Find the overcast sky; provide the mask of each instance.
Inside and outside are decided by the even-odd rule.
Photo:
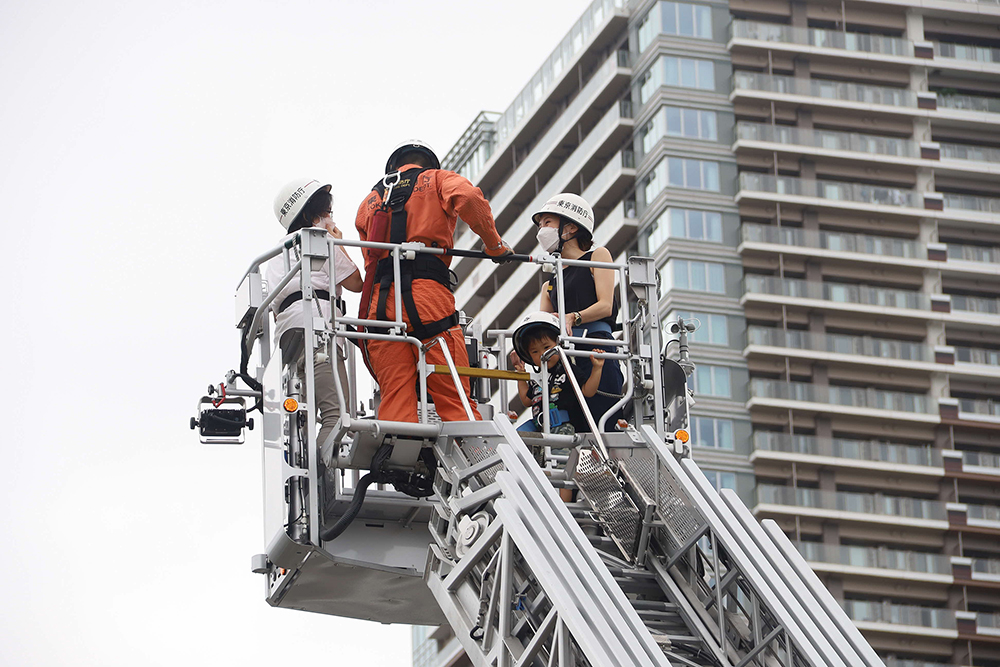
[[[6,577],[0,597],[0,665],[272,665],[281,660],[323,660],[340,665],[409,665],[409,629],[268,608],[261,578],[249,572],[250,556],[263,550],[257,436],[243,448],[201,446],[187,424],[203,391],[239,362],[232,293],[248,263],[282,235],[270,209],[277,187],[300,174],[333,183],[335,217],[352,238],[354,211],[382,171],[388,151],[401,140],[421,136],[444,154],[481,109],[503,111],[589,3],[585,0],[380,2],[69,2],[6,0],[0,6],[0,200],[10,283],[4,297],[2,396],[6,416],[0,479],[0,565]]]

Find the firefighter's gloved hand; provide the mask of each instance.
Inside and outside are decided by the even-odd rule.
[[[504,264],[510,261],[514,253],[508,244],[502,240],[498,246],[491,248],[484,245],[483,250],[491,259],[494,262],[498,264]]]

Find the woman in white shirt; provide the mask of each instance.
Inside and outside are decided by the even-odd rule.
[[[274,201],[274,212],[280,224],[291,234],[305,227],[323,227],[335,238],[342,239],[342,233],[332,219],[332,207],[331,184],[323,185],[317,180],[299,179],[288,184],[280,190]],[[331,360],[335,360],[343,389],[347,393],[348,383],[343,357],[343,347],[335,348],[327,342],[319,345],[313,352],[317,407],[321,426],[316,442],[322,451],[340,416],[340,407],[337,396]],[[270,306],[275,318],[275,336],[281,348],[283,361],[286,365],[296,362],[300,376],[304,375],[303,334],[304,311],[299,278],[293,278],[277,295]],[[338,314],[343,315],[340,299],[343,289],[360,293],[364,282],[357,267],[344,251],[343,247],[337,246],[334,255],[334,266],[336,278],[335,294],[338,305]],[[328,260],[320,269],[311,271],[311,282],[314,292],[315,315],[328,321],[332,318],[329,309],[331,272]],[[269,288],[275,287],[286,274],[282,257],[278,256],[267,263],[266,278]]]

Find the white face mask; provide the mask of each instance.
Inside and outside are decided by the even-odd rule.
[[[551,227],[539,227],[539,228],[536,234],[536,238],[544,252],[552,252],[558,247],[559,239],[559,232],[557,228]]]

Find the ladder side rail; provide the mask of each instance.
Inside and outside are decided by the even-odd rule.
[[[465,498],[467,490],[478,488],[480,492],[502,493],[494,475],[489,477],[491,484],[484,486],[469,472],[482,467],[486,461],[495,460],[502,465],[502,457],[486,442],[479,444],[491,450],[471,456],[457,444],[456,438],[489,438],[495,441],[501,439],[493,422],[475,422],[471,424],[448,423],[448,433],[434,446],[449,486],[438,486],[440,507],[455,510],[442,513],[442,520],[448,522],[441,540],[432,524],[431,531],[435,536],[428,562],[426,582],[474,664],[483,667],[498,665],[509,667],[526,659],[531,651],[546,647],[552,656],[557,650],[554,637],[550,647],[542,628],[534,623],[545,620],[538,617],[526,626],[527,617],[514,624],[512,616],[514,593],[527,580],[534,580],[533,588],[541,585],[523,565],[514,566],[512,537],[502,519],[496,515],[496,504],[492,503],[494,518],[473,543],[463,550],[449,546],[459,540],[462,529],[458,517],[472,509],[453,507],[455,502]],[[475,434],[470,433],[462,426],[472,426]],[[553,605],[550,615],[559,611]],[[485,577],[492,570],[492,581]],[[522,610],[529,617],[532,611]]]
[[[705,497],[704,490],[689,474],[665,447],[652,428],[647,425],[640,430],[650,449],[655,453],[661,464],[688,496],[736,565],[744,579],[764,602],[775,619],[782,625],[794,644],[813,667],[839,667],[839,663],[830,664],[823,656],[823,652],[813,645],[808,632],[804,631],[796,619],[796,613],[804,615],[802,609],[790,610],[782,602],[782,597],[792,597],[789,592],[778,593],[771,587],[768,574],[762,573],[756,566],[754,556],[741,546],[750,539],[733,534],[712,505]],[[708,479],[694,466],[697,472],[708,486]],[[826,654],[833,653],[833,648],[826,645]],[[774,574],[770,572],[770,578],[774,578]]]
[[[318,443],[318,398],[316,383],[315,352],[319,342],[329,344],[330,322],[336,323],[337,310],[335,302],[336,278],[334,255],[336,248],[325,228],[306,228],[299,231],[298,239],[300,250],[300,288],[302,303],[303,358],[305,375],[306,402],[305,441],[299,441],[308,471],[308,526],[307,541],[317,547],[322,547],[323,512],[319,502],[322,481],[319,474],[320,447],[324,443]],[[317,302],[314,310],[313,304],[319,300],[312,283],[312,274],[326,267],[331,321],[326,321],[322,316],[322,309]],[[337,368],[338,359],[335,355],[331,361],[338,403],[342,407],[346,403]],[[339,354],[334,350],[327,349],[327,353]],[[333,341],[336,346],[335,327]]]
[[[287,251],[293,245],[298,241],[298,235],[290,239],[283,239],[281,243],[256,257],[251,263],[239,280],[237,284],[237,289],[251,273],[259,272],[261,265],[280,254]],[[296,235],[300,232],[295,232]]]
[[[509,353],[513,348],[508,349],[508,340],[513,334],[516,329],[490,329],[485,332],[485,338],[491,338],[497,340],[497,365],[499,370],[509,370],[507,366]],[[500,380],[498,390],[501,409],[497,410],[497,414],[507,412],[510,401],[508,394],[506,382]]]
[[[495,505],[498,516],[554,606],[558,607],[560,618],[591,663],[598,666],[615,665],[621,660],[630,665],[669,665],[665,658],[655,662],[648,656],[643,656],[629,640],[628,632],[610,616],[598,588],[590,586],[585,573],[567,554],[561,553],[559,535],[555,535],[534,525],[530,501],[518,492],[509,472],[505,471],[497,474],[498,483],[504,486],[505,495]]]
[[[794,595],[783,582],[773,566],[725,505],[704,474],[693,460],[686,459],[680,462],[672,460],[673,466],[671,471],[692,495],[707,520],[718,523],[715,534],[739,568],[744,578],[749,581],[757,593],[765,602],[774,616],[780,620],[800,651],[817,667],[824,665],[831,667],[854,667],[840,660],[837,652],[813,621]]]
[[[297,260],[277,285],[269,290],[268,296],[263,301],[255,314],[244,338],[243,343],[248,349],[252,349],[253,342],[256,338],[256,332],[261,327],[262,321],[266,315],[270,306],[276,298],[278,293],[293,279],[300,270],[302,265],[302,260]]]
[[[536,475],[546,479],[533,459],[524,457],[528,452],[517,452],[517,461],[513,461],[506,453],[514,453],[515,448],[502,444],[499,448],[505,457],[508,472],[515,470],[519,472],[517,481],[521,490],[529,499],[530,507],[539,509],[546,505],[552,512],[539,512],[535,522],[543,525],[530,524],[530,529],[545,535],[560,535],[562,539],[556,540],[556,546],[562,550],[567,558],[580,558],[572,567],[581,574],[581,586],[591,591],[591,596],[584,596],[583,601],[591,600],[616,619],[620,618],[629,624],[628,630],[632,635],[641,639],[649,639],[653,648],[649,652],[655,655],[661,654],[651,639],[647,630],[596,552],[555,491],[546,480],[540,489]],[[564,512],[570,522],[562,521]],[[575,543],[578,548],[574,550],[570,545]]]
[[[582,555],[590,570],[594,572],[602,587],[608,594],[619,615],[630,620],[633,629],[645,642],[648,650],[658,655],[660,653],[647,630],[596,551],[573,518],[569,511],[531,456],[526,446],[510,423],[498,418],[494,422],[501,434],[505,437],[507,444],[502,444],[497,448],[505,457],[505,463],[509,469],[513,462],[506,456],[507,451],[516,456],[525,474],[520,477],[535,488],[534,498],[543,503],[552,511],[546,514],[553,520],[557,521],[564,535],[571,540]]]
[[[762,528],[733,490],[725,489],[719,492],[723,502],[750,537],[816,625],[846,663],[850,665],[867,664],[865,658],[860,655],[831,617],[812,591],[800,578],[786,558]]]
[[[620,308],[619,313],[622,323],[622,340],[617,342],[625,343],[625,353],[629,353],[629,348],[631,337],[631,328],[633,324],[631,320],[628,298],[628,272],[627,263],[618,269],[618,285]],[[622,396],[600,417],[598,425],[602,431],[606,428],[607,420],[630,401],[634,393],[633,380],[633,374],[631,368],[631,354],[625,364],[625,373],[626,387]]]
[[[869,667],[885,667],[885,665],[840,604],[836,600],[774,520],[766,519],[761,522],[764,532],[784,557],[800,579],[801,583],[809,589],[815,600],[821,604],[826,612]]]
[[[673,577],[664,563],[655,557],[647,560],[660,586],[677,605],[678,610],[687,625],[695,630],[705,645],[720,664],[728,667],[735,663],[736,651],[730,647],[728,653],[723,639],[719,638],[719,629],[716,620],[710,617],[707,610],[693,604],[687,588],[683,588]]]
[[[333,366],[334,385],[341,414],[355,417],[354,404],[355,390],[357,382],[354,374],[355,368],[353,357],[353,349],[347,349],[347,362],[350,367],[348,377],[355,379],[349,385],[345,392],[338,367],[340,350],[339,344],[338,325],[339,312],[337,307],[336,286],[340,284],[335,257],[340,240],[328,235],[327,240],[330,275],[329,306],[331,314],[331,326],[333,339],[331,353],[334,357]],[[317,443],[321,448],[327,443]]]

